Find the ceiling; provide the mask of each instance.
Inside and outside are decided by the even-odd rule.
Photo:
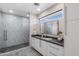
[[[21,15],[24,16],[29,12],[34,14],[38,14],[42,12],[55,4],[56,3],[40,3],[40,7],[39,5],[40,11],[38,11],[36,5],[35,7],[34,3],[0,3],[0,9],[1,11],[9,13],[9,10],[13,10],[13,14]]]

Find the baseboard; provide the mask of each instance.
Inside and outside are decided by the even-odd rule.
[[[3,48],[0,49],[0,53],[3,53],[11,51],[16,50],[20,48],[22,48],[28,46],[29,46],[29,42],[25,43],[24,43],[12,46]]]

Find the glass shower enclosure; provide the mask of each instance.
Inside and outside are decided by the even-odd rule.
[[[21,16],[13,15],[0,12],[0,49],[12,46],[15,46],[21,44],[30,42],[29,41],[29,18]]]

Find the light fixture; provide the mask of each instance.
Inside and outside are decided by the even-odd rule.
[[[40,11],[42,9],[38,8],[37,7],[37,11]]]
[[[13,13],[13,10],[9,10],[10,13]]]
[[[39,6],[41,4],[37,3],[34,3],[35,6]]]
[[[29,17],[30,16],[28,12],[26,16]]]
[[[40,7],[40,4],[38,3],[34,3],[35,7],[36,5],[37,11],[38,11],[42,10],[38,7]]]

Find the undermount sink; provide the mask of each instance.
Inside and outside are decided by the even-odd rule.
[[[47,40],[52,40],[52,38],[43,38],[45,37],[41,38]]]
[[[43,35],[32,35],[35,37],[41,39],[52,41],[54,39],[58,39],[54,37],[53,38],[48,36],[43,36],[45,35],[41,36]]]
[[[52,38],[48,38],[39,36],[35,36],[35,37],[46,40],[52,40]]]

